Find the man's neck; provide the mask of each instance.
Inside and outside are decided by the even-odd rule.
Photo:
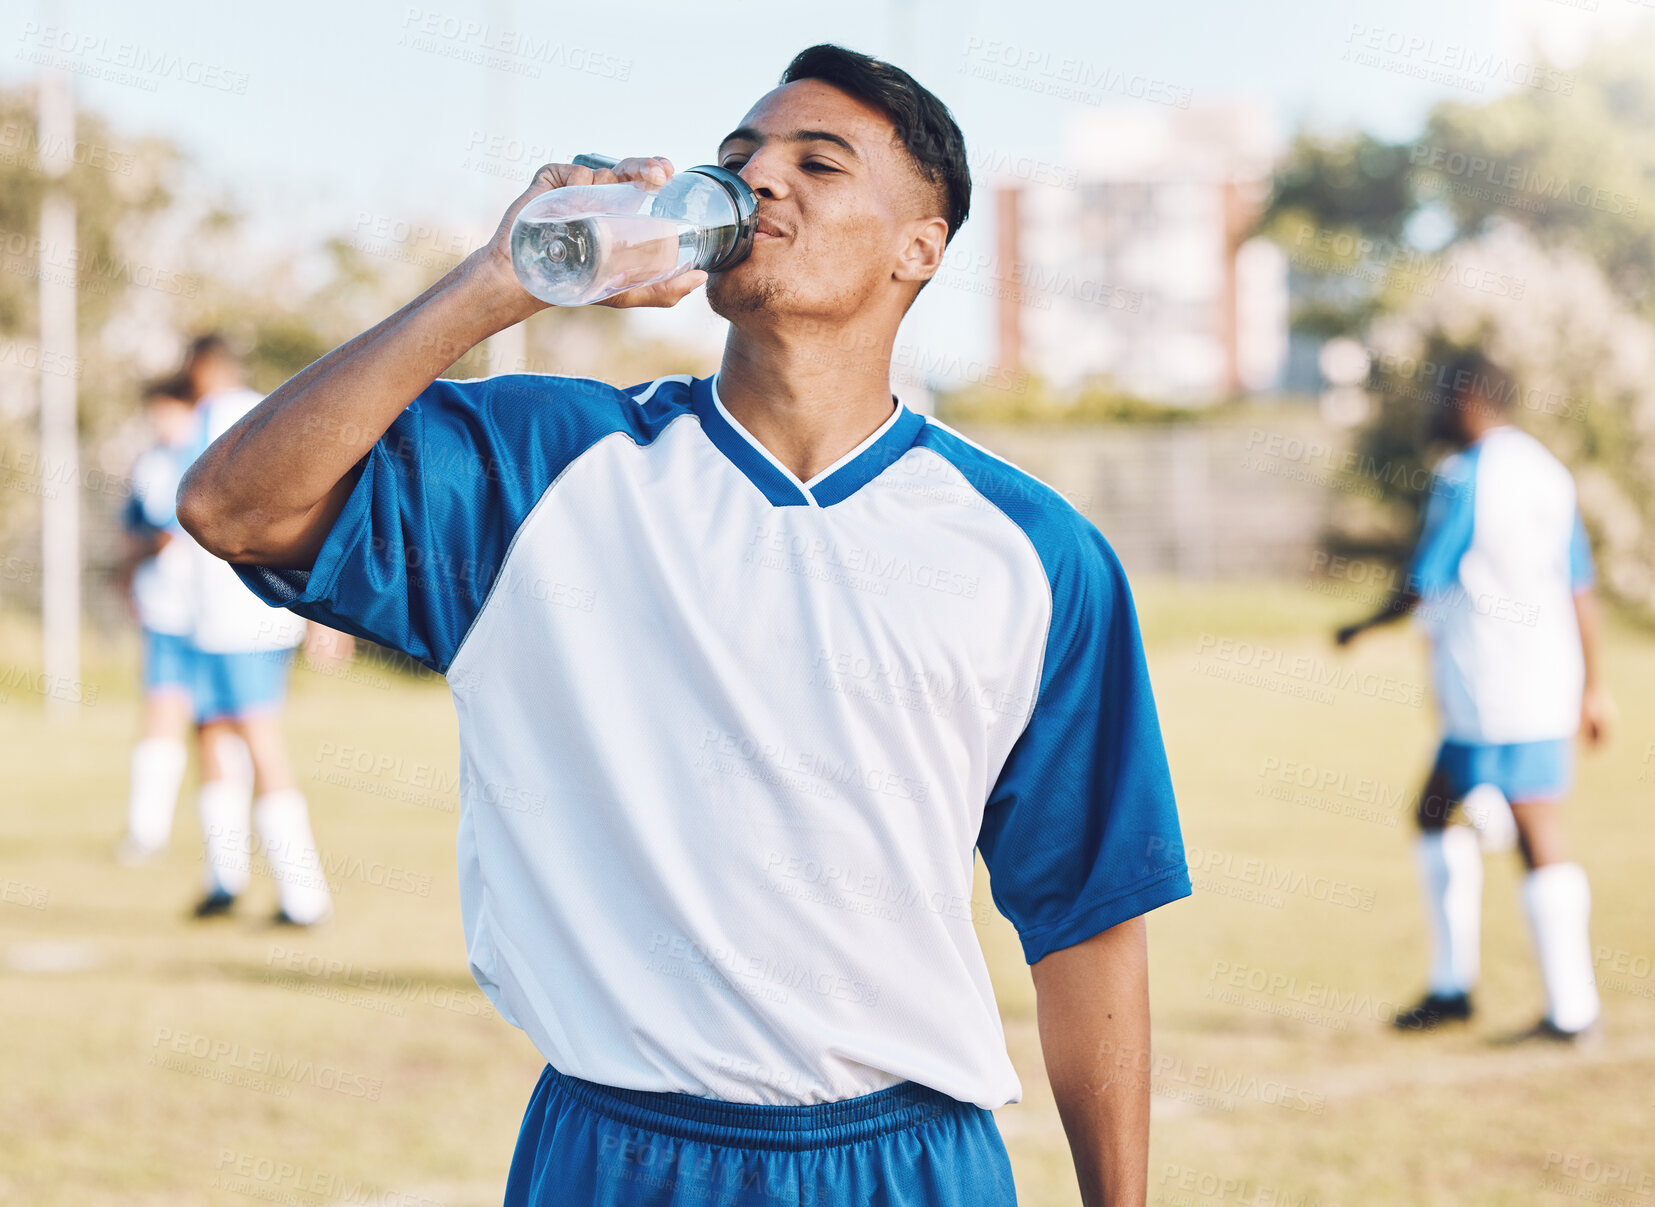
[[[718,394],[726,409],[758,442],[802,481],[809,481],[864,441],[890,419],[894,408],[889,382],[892,336],[879,337],[853,328],[805,334],[766,332],[757,338],[731,327],[718,377]]]

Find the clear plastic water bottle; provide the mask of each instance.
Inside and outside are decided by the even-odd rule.
[[[695,268],[718,272],[740,262],[751,251],[756,200],[749,186],[736,174],[710,164],[677,172],[665,185],[652,187],[633,182],[556,188],[534,198],[518,213],[509,236],[514,273],[527,291],[540,300],[559,306],[585,306],[623,291],[668,279]],[[574,162],[591,167],[613,167],[616,160],[582,154]]]

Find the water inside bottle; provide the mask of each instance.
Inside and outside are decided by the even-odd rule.
[[[563,306],[585,305],[629,288],[674,276],[693,265],[701,238],[696,222],[652,216],[603,214],[521,221],[513,231],[513,258],[526,289],[540,300]]]

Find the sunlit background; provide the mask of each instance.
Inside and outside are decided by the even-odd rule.
[[[145,382],[175,369],[191,336],[216,328],[246,351],[254,385],[266,391],[419,292],[480,243],[540,164],[591,152],[701,163],[804,45],[831,40],[899,63],[948,103],[965,134],[975,186],[971,216],[898,335],[892,389],[1050,482],[1099,525],[1133,575],[1198,891],[1151,919],[1157,1028],[1151,1202],[1177,1204],[1655,1203],[1655,909],[1646,893],[1655,736],[1655,90],[1655,5],[1646,0],[1095,4],[845,0],[830,7],[709,3],[300,3],[276,7],[23,1],[0,16],[0,719],[0,1201],[24,1203],[495,1203],[539,1059],[468,981],[454,888],[455,724],[441,683],[369,649],[349,668],[300,669],[287,727],[340,898],[332,928],[293,939],[246,922],[202,931],[182,919],[201,865],[187,808],[162,867],[113,867],[138,699],[135,631],[113,577]],[[1517,418],[1573,470],[1612,616],[1609,677],[1622,714],[1611,750],[1584,761],[1568,824],[1595,887],[1594,937],[1608,1042],[1597,1053],[1494,1051],[1481,1033],[1397,1039],[1385,1023],[1423,987],[1425,941],[1409,851],[1413,807],[1435,735],[1422,643],[1402,627],[1351,653],[1327,639],[1396,585],[1434,457],[1420,417],[1450,356],[1472,346],[1510,368],[1523,391]],[[724,327],[698,294],[671,312],[548,311],[465,357],[450,376],[531,370],[632,382],[717,368]],[[1026,1203],[1078,1203],[1034,1031],[1031,991],[1010,930],[985,907],[981,923],[1026,1101],[999,1113]],[[1531,1021],[1541,999],[1514,900],[1518,868],[1490,864],[1484,1000],[1491,1024]],[[360,1072],[379,1089],[369,1101],[294,1078],[255,1088],[235,1076],[249,1050]],[[210,1059],[167,1061],[175,1036],[209,1036]],[[1303,887],[1332,875],[1357,892],[1336,902]]]

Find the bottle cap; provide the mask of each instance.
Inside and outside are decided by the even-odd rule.
[[[715,272],[731,267],[747,257],[752,248],[756,208],[756,196],[744,180],[737,174],[717,165],[699,165],[686,170],[712,178],[724,187],[731,197],[737,218],[737,228],[734,240],[716,262],[706,267],[706,271]]]

